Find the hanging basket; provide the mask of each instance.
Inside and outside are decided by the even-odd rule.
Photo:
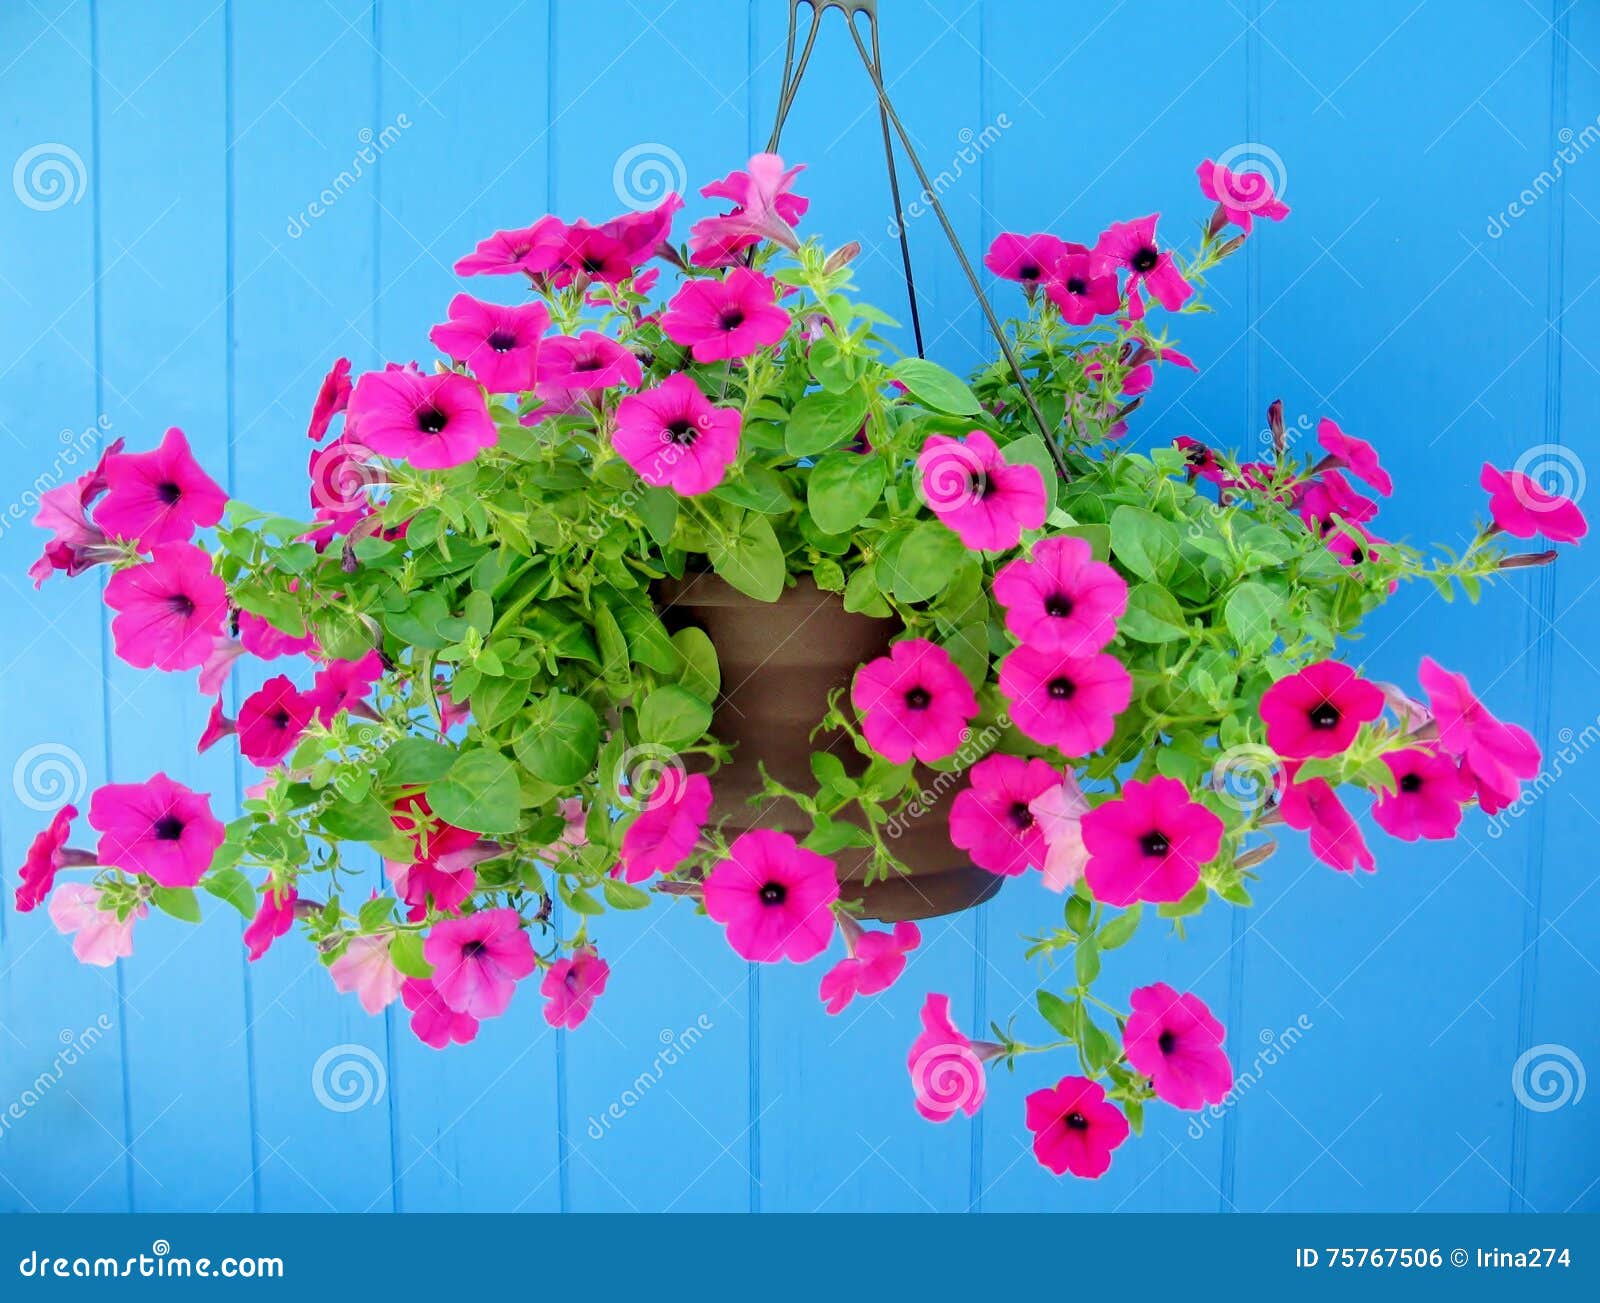
[[[842,734],[811,736],[834,688],[847,687],[859,665],[886,654],[893,639],[904,631],[900,621],[846,612],[840,596],[821,590],[806,576],[771,603],[748,597],[712,574],[699,574],[657,585],[660,616],[670,631],[698,626],[716,647],[723,686],[710,729],[719,740],[733,747],[732,760],[715,773],[713,814],[731,833],[755,828],[779,829],[803,838],[812,828],[806,815],[788,800],[762,800],[761,766],[784,786],[809,792],[816,786],[810,765],[811,752],[831,749],[854,775],[866,765]],[[885,832],[912,872],[865,885],[871,852],[848,849],[834,854],[844,898],[862,898],[865,917],[887,922],[933,917],[965,910],[993,896],[1004,879],[970,864],[949,840],[949,806],[961,784],[918,765],[911,782],[929,797]]]

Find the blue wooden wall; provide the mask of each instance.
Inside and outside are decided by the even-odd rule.
[[[964,1027],[1029,1015],[1034,983],[1016,938],[1053,918],[1058,900],[1021,881],[976,913],[937,922],[897,991],[829,1020],[815,999],[816,969],[748,968],[684,908],[605,920],[598,932],[615,972],[599,1013],[576,1034],[548,1030],[529,991],[472,1046],[439,1055],[415,1043],[399,1015],[369,1020],[294,943],[247,968],[234,917],[140,925],[135,956],[111,971],[78,966],[43,916],[0,911],[0,1208],[100,1210],[1096,1210],[1600,1210],[1600,1087],[1549,1112],[1519,1106],[1511,1077],[1523,1050],[1550,1044],[1600,1072],[1600,753],[1599,599],[1594,545],[1501,587],[1477,611],[1408,589],[1354,652],[1382,677],[1410,683],[1423,650],[1468,673],[1500,713],[1528,721],[1552,756],[1550,781],[1524,815],[1494,829],[1473,814],[1459,842],[1408,849],[1378,837],[1378,876],[1351,882],[1291,846],[1266,867],[1255,911],[1207,914],[1182,945],[1148,932],[1114,958],[1109,984],[1161,979],[1198,990],[1224,1016],[1240,1069],[1288,1028],[1294,1041],[1223,1117],[1202,1126],[1162,1108],[1100,1183],[1057,1182],[1028,1154],[1020,1101],[1060,1065],[1032,1062],[997,1080],[978,1120],[931,1127],[912,1115],[903,1063],[923,991],[946,990]],[[176,423],[235,492],[264,507],[301,507],[307,407],[329,361],[417,357],[456,284],[449,265],[483,234],[550,210],[600,219],[617,210],[613,165],[634,146],[665,146],[701,185],[765,144],[781,59],[782,0],[489,0],[465,6],[397,0],[5,0],[0,6],[0,165],[43,145],[67,161],[61,190],[0,191],[0,780],[0,846],[9,870],[43,820],[52,743],[69,789],[164,769],[229,801],[246,778],[225,757],[193,755],[204,712],[192,682],[129,670],[109,656],[96,578],[28,587],[30,488],[86,430],[149,445]],[[1581,477],[1600,412],[1600,4],[1567,0],[1140,0],[884,0],[891,86],[969,251],[1007,227],[1091,240],[1107,221],[1159,209],[1174,237],[1202,214],[1192,168],[1236,145],[1278,154],[1294,218],[1262,232],[1215,281],[1216,314],[1180,323],[1201,375],[1165,374],[1136,420],[1138,438],[1258,442],[1271,398],[1308,424],[1324,413],[1379,445],[1398,482],[1387,530],[1459,544],[1472,530],[1481,460],[1507,465],[1539,445]],[[786,134],[785,154],[809,162],[807,229],[863,241],[862,281],[897,311],[897,267],[874,113],[836,13]],[[930,216],[911,223],[933,356],[965,368],[984,346],[979,319]],[[607,1127],[593,1125],[685,1031],[693,1045]],[[316,216],[308,209],[368,144],[381,156]],[[357,1108],[317,1089],[344,1059]],[[98,1027],[73,1066],[51,1073],[59,1048]]]

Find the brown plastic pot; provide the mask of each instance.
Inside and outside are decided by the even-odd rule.
[[[840,596],[820,590],[806,577],[771,604],[748,597],[713,575],[701,574],[657,586],[658,609],[669,631],[699,626],[715,646],[721,670],[721,696],[714,709],[712,732],[733,748],[732,760],[715,774],[713,815],[731,831],[762,827],[804,835],[811,829],[807,816],[789,801],[749,803],[763,789],[759,765],[786,787],[802,791],[816,790],[809,762],[812,750],[833,750],[853,774],[866,765],[843,734],[809,736],[826,712],[830,690],[848,685],[860,664],[882,655],[903,627],[899,621],[846,612]],[[893,849],[913,872],[864,886],[870,853],[851,849],[834,855],[845,899],[862,898],[865,916],[887,922],[933,917],[963,910],[992,897],[1004,879],[971,865],[948,839],[948,810],[962,780],[919,767],[913,780],[928,797],[920,813],[894,827]]]

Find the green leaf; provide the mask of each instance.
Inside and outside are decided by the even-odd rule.
[[[1137,641],[1148,643],[1159,643],[1187,638],[1189,634],[1182,610],[1174,597],[1158,584],[1144,583],[1134,586],[1129,595],[1127,611],[1118,623],[1119,632]]]
[[[405,976],[419,978],[430,978],[435,970],[423,955],[423,937],[418,931],[396,931],[392,936],[389,948],[389,958],[397,970]]]
[[[819,391],[805,395],[795,405],[786,428],[785,445],[787,452],[794,457],[814,456],[843,444],[856,435],[867,415],[868,405],[866,395],[858,388],[843,392]]]
[[[482,748],[460,754],[444,778],[429,785],[426,796],[433,813],[444,822],[469,830],[487,834],[513,832],[519,825],[521,804],[519,783],[514,766],[497,750]]]
[[[1077,1036],[1076,1014],[1073,1006],[1066,1001],[1046,990],[1041,989],[1036,991],[1036,1003],[1039,1011],[1049,1025],[1064,1036],[1075,1040]]]
[[[371,932],[390,921],[395,901],[391,896],[377,896],[361,905],[358,915],[358,927],[363,932]]]
[[[654,690],[646,697],[639,710],[639,730],[642,741],[661,745],[675,750],[691,745],[710,729],[712,708],[687,690],[676,685],[665,685]]]
[[[603,893],[607,904],[616,909],[623,910],[634,910],[648,907],[651,902],[650,894],[637,886],[607,877],[602,882]]]
[[[1005,462],[1018,465],[1031,465],[1040,471],[1045,491],[1047,510],[1055,504],[1060,484],[1060,478],[1049,450],[1040,434],[1032,433],[1007,443],[1001,451]]]
[[[527,700],[530,689],[530,679],[516,677],[498,677],[483,680],[469,700],[474,720],[481,728],[488,730],[518,713]]]
[[[1267,650],[1276,639],[1275,622],[1285,607],[1283,599],[1274,591],[1259,583],[1246,582],[1234,589],[1224,604],[1224,621],[1245,655],[1255,655]]]
[[[427,739],[419,738],[402,738],[388,747],[383,756],[385,782],[397,786],[410,786],[424,784],[442,777],[450,768],[458,754],[455,749]]]
[[[846,452],[833,453],[819,460],[812,470],[807,482],[807,503],[812,518],[825,534],[843,534],[857,526],[880,501],[887,476],[887,468],[879,456]]]
[[[740,591],[761,601],[776,601],[783,591],[785,571],[784,554],[769,519],[762,514],[746,513],[733,534],[719,535],[712,540],[708,554],[717,574]]]
[[[679,681],[683,687],[704,701],[716,701],[720,691],[720,670],[714,645],[704,631],[695,626],[688,626],[672,635],[672,643],[684,662]]]
[[[572,887],[564,878],[559,882],[558,893],[564,904],[578,913],[590,916],[596,916],[604,913],[605,906],[586,891]]]
[[[711,492],[714,497],[763,514],[778,515],[786,513],[795,506],[795,500],[782,476],[775,471],[758,463],[750,463],[745,466],[737,479],[723,482]]]
[[[1099,929],[1096,938],[1099,948],[1103,951],[1117,948],[1126,943],[1134,934],[1140,922],[1142,906],[1136,903]]]
[[[594,710],[582,699],[564,693],[552,693],[537,703],[532,722],[515,740],[514,749],[518,759],[534,776],[561,787],[569,787],[584,778],[594,766],[599,747],[600,725]]]
[[[1110,523],[1112,549],[1118,561],[1130,572],[1144,579],[1153,579],[1170,574],[1177,564],[1181,542],[1179,532],[1174,523],[1139,507],[1124,504],[1113,512]]]
[[[396,830],[389,808],[376,798],[369,797],[358,801],[336,801],[320,812],[317,818],[320,829],[338,839],[365,842],[379,842],[392,835]]]
[[[1080,939],[1075,949],[1075,972],[1078,984],[1082,986],[1089,986],[1099,974],[1101,965],[1098,947],[1092,935]]]
[[[939,522],[923,521],[898,539],[886,545],[879,559],[878,580],[896,597],[905,602],[922,601],[934,596],[951,580],[967,550],[958,535]]]
[[[201,912],[195,892],[191,888],[183,887],[178,888],[154,887],[151,891],[150,901],[164,912],[185,922],[198,923],[201,919]]]
[[[934,410],[954,415],[973,415],[981,412],[981,404],[970,388],[954,374],[932,362],[918,358],[904,358],[890,368],[890,374],[904,384],[914,397]]]
[[[233,906],[247,919],[253,918],[257,907],[257,892],[247,877],[235,868],[225,868],[212,871],[200,884],[211,895]]]

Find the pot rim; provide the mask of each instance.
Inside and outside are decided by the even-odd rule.
[[[681,579],[665,578],[655,582],[655,596],[658,604],[666,606],[730,608],[740,607],[773,608],[802,606],[810,608],[837,602],[842,610],[842,595],[819,589],[810,575],[791,576],[794,584],[787,584],[776,601],[765,602],[744,593],[711,571],[685,574]],[[886,619],[857,613],[849,613],[860,619]]]

